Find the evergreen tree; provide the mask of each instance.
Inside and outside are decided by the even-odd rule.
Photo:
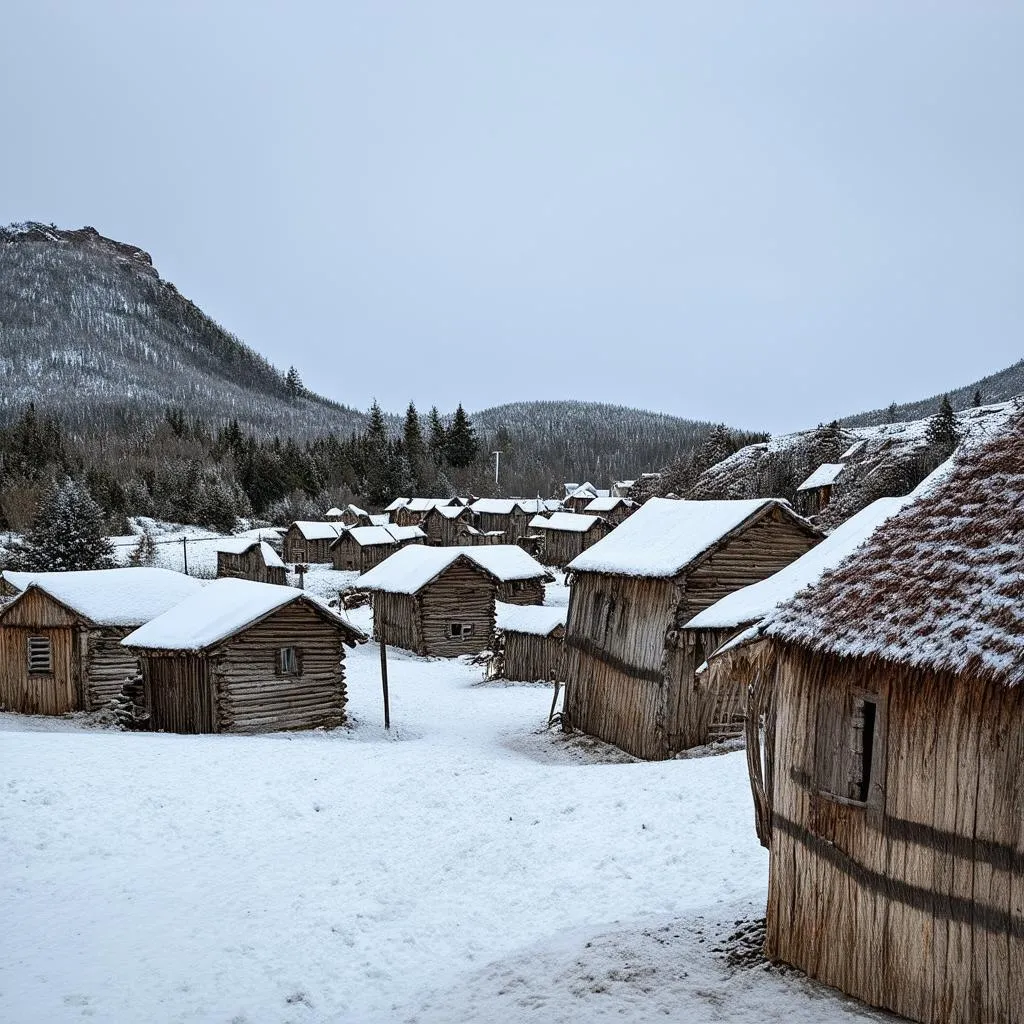
[[[406,412],[403,434],[403,452],[406,466],[405,474],[412,495],[420,494],[426,482],[424,468],[426,449],[419,416],[414,404],[411,400]]]
[[[285,384],[288,395],[290,399],[295,400],[303,395],[305,390],[301,377],[298,371],[294,366],[290,366],[285,376]]]
[[[137,545],[129,557],[129,565],[134,566],[152,566],[155,560],[156,552],[154,540],[151,532],[144,528]]]
[[[463,468],[471,465],[476,459],[479,452],[479,443],[472,424],[460,402],[455,413],[451,426],[447,432],[444,449],[446,462],[454,468]]]
[[[429,431],[428,444],[428,451],[435,465],[440,466],[444,463],[447,432],[436,406],[432,406],[428,415],[428,427]]]
[[[973,406],[976,408],[982,406],[982,394],[980,389],[976,389],[973,398]]]
[[[926,436],[929,443],[940,450],[951,453],[959,442],[960,438],[959,431],[948,394],[942,397],[938,410],[928,423]]]
[[[395,446],[388,439],[385,421],[379,405],[375,399],[371,408],[368,427],[363,439],[365,474],[363,492],[370,505],[381,506],[386,505],[394,496],[394,490],[400,471],[395,465],[396,455]]]
[[[14,560],[20,568],[31,571],[64,571],[109,568],[112,564],[113,549],[106,535],[102,511],[84,487],[70,478],[65,478],[62,483],[51,486],[42,497],[31,528],[20,546],[14,553]]]
[[[885,418],[885,423],[894,423],[898,421],[898,407],[896,403],[892,402],[886,411]]]

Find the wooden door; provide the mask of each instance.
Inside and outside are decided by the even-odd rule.
[[[143,659],[151,716],[151,730],[188,734],[216,732],[215,702],[208,662],[206,658],[182,656],[165,658],[151,657]]]

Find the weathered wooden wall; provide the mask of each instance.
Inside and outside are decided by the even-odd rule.
[[[123,684],[136,675],[140,668],[139,658],[131,651],[121,645],[120,641],[132,631],[132,627],[110,627],[99,630],[89,630],[86,636],[84,672],[86,686],[85,705],[87,710],[100,710],[112,700],[120,696]]]
[[[548,636],[504,630],[503,637],[502,677],[511,681],[548,681],[562,678],[564,651],[564,631],[560,629]]]
[[[507,581],[497,585],[497,600],[506,603],[520,605],[539,605],[543,604],[545,593],[544,579],[539,577],[534,579]]]
[[[599,521],[587,531],[578,531],[547,529],[542,530],[542,560],[545,565],[563,567],[584,551],[607,535],[611,528],[606,523]]]
[[[257,546],[242,554],[223,552],[217,552],[217,577],[239,578],[278,585],[287,585],[286,568],[279,566],[268,566]]]
[[[493,634],[495,610],[495,588],[492,578],[466,559],[460,557],[435,580],[422,589],[418,597],[422,635],[422,653],[433,656],[452,657],[488,649]],[[452,622],[472,624],[474,633],[468,637],[450,637],[449,626]]]
[[[426,544],[434,546],[456,546],[458,542],[459,530],[466,525],[472,525],[474,521],[474,515],[467,507],[458,516],[453,518],[445,516],[435,509],[428,512],[420,525],[427,535]]]
[[[346,693],[343,670],[344,648],[339,630],[305,605],[292,603],[226,642],[212,659],[213,679],[217,689],[217,730],[246,733],[339,726],[345,721]],[[300,672],[294,676],[281,676],[277,671],[279,649],[294,646],[298,653]]]
[[[1024,1021],[1024,691],[851,659],[814,658],[793,648],[782,648],[776,678],[776,727],[767,952],[864,1001],[921,1021],[974,1023]],[[836,730],[827,726],[850,707],[851,694],[874,693],[882,710],[872,770],[873,784],[867,804],[843,802],[821,792],[817,783],[836,758]]]
[[[306,540],[294,525],[289,527],[284,536],[282,544],[282,559],[286,562],[303,564],[331,562],[330,546],[336,538],[331,538],[316,540]]]
[[[150,714],[150,730],[187,734],[211,733],[217,731],[216,694],[212,681],[209,659],[203,656],[181,655],[162,655],[146,652],[141,658],[145,702]]]
[[[411,595],[374,591],[373,596],[373,635],[375,640],[398,646],[422,655],[426,653],[424,645],[419,603],[417,598]]]
[[[399,550],[399,545],[393,544],[359,545],[350,535],[344,535],[330,546],[331,561],[335,570],[366,572]]]

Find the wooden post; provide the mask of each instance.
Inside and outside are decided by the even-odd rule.
[[[387,660],[386,645],[383,635],[381,635],[379,642],[381,665],[381,671],[384,711],[384,725],[386,730],[390,730],[390,715]]]
[[[183,536],[182,538],[183,550],[184,572],[185,576],[189,574],[188,570],[187,551],[187,538]]]
[[[554,689],[553,697],[548,721],[548,725],[551,725],[555,715],[555,710],[561,687],[560,681],[557,678],[552,680]]]

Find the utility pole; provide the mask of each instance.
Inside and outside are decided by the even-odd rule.
[[[184,573],[186,575],[188,575],[187,544],[187,539],[184,535],[182,538],[183,551]]]
[[[503,453],[499,450],[492,452],[495,458],[495,480],[496,488],[499,482],[500,455]]]

